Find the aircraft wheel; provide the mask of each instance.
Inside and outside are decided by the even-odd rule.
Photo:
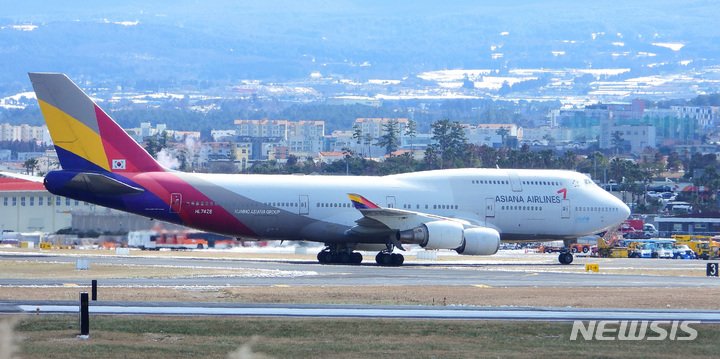
[[[391,255],[391,257],[392,265],[397,266],[401,266],[404,262],[404,257],[403,255],[398,253],[395,253]]]
[[[327,252],[323,251],[322,251],[317,254],[317,258],[318,262],[323,263],[327,263],[326,256]]]
[[[355,252],[354,252],[350,254],[351,262],[351,263],[355,264],[359,264],[362,262],[363,258],[362,254]]]
[[[388,253],[380,252],[376,257],[376,263],[379,265],[383,266],[387,266],[391,264],[392,263],[392,259],[390,254]]]
[[[561,264],[567,264],[565,265],[571,264],[573,260],[573,256],[572,253],[568,252],[564,252],[559,255],[558,259]]]
[[[345,264],[349,263],[350,261],[350,254],[349,254],[346,252],[340,252],[342,253],[338,253],[336,257],[338,263]]]

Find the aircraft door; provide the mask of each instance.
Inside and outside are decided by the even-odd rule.
[[[180,193],[171,193],[170,206],[170,213],[179,213],[181,209],[182,203],[182,197]]]
[[[561,217],[562,219],[566,219],[570,218],[570,200],[568,199],[565,199],[561,200]]]
[[[387,207],[390,208],[396,208],[396,201],[394,196],[387,196],[386,199],[387,203]]]
[[[299,198],[299,214],[302,215],[309,215],[309,196],[307,195],[300,195]]]
[[[522,183],[517,172],[512,170],[508,170],[508,175],[511,185],[513,192],[522,192]]]
[[[495,202],[494,198],[486,198],[486,202],[485,215],[486,218],[494,218],[495,216]]]

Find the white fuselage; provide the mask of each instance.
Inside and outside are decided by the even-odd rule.
[[[206,194],[254,231],[257,238],[298,239],[325,242],[343,241],[345,232],[363,215],[352,206],[347,193],[359,193],[380,206],[466,220],[473,225],[496,229],[505,241],[536,241],[574,238],[600,232],[620,223],[630,214],[625,204],[593,183],[587,176],[571,171],[546,170],[459,169],[421,172],[379,177],[355,176],[247,175],[177,174],[182,177],[191,176],[209,185],[207,192],[202,185],[194,185],[197,189]],[[214,195],[209,187],[222,188],[236,196]]]

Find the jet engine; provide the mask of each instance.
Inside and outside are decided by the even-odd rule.
[[[434,221],[425,223],[412,229],[398,232],[397,239],[403,243],[408,243],[417,244],[426,249],[455,249],[459,254],[470,255],[491,255],[496,253],[499,247],[500,241],[500,235],[495,229],[479,227],[464,229],[462,224],[452,221]]]
[[[496,253],[499,248],[500,242],[500,235],[497,230],[490,228],[472,228],[464,230],[464,241],[461,246],[457,247],[456,251],[460,254],[469,255],[491,255]]]
[[[418,227],[412,229],[399,232],[397,237],[400,242],[407,243],[417,244],[426,249],[452,249],[460,247],[463,242],[463,225],[457,222],[451,221],[434,221],[425,223]]]

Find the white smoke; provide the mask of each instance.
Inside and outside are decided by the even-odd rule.
[[[195,151],[196,143],[195,137],[191,136],[186,136],[185,141],[185,146],[187,157],[187,158],[191,158],[195,155]]]
[[[157,153],[157,161],[163,166],[167,168],[174,169],[178,169],[180,165],[180,162],[177,157],[173,150],[172,154],[167,148],[163,148],[162,150]]]

